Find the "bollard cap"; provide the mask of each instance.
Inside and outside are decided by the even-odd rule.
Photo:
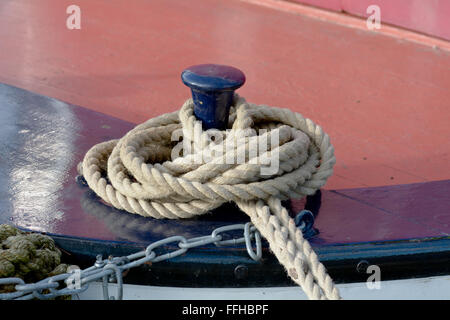
[[[245,81],[245,76],[243,72],[236,68],[229,66],[214,64],[202,64],[189,67],[182,71],[181,78],[184,84],[190,87],[194,105],[194,113],[197,119],[202,121],[203,129],[217,129],[222,130],[226,128],[228,122],[230,107],[233,101],[234,91],[243,85]]]
[[[240,70],[230,66],[215,64],[201,64],[186,68],[181,75],[182,80],[185,85],[195,90],[209,92],[233,91],[242,86],[245,82],[245,74]]]

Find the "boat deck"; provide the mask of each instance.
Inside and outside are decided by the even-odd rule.
[[[448,260],[450,229],[450,143],[450,45],[446,42],[387,26],[370,32],[355,18],[291,4],[266,0],[191,0],[122,1],[78,0],[81,11],[81,30],[66,29],[66,8],[73,2],[65,0],[5,0],[0,3],[0,83],[0,147],[5,151],[0,157],[0,179],[7,182],[0,187],[1,223],[12,223],[25,228],[54,234],[60,246],[73,252],[94,254],[109,247],[111,255],[141,247],[146,243],[174,234],[193,236],[208,234],[215,227],[234,221],[243,221],[243,216],[222,216],[189,221],[164,221],[134,217],[104,205],[75,182],[76,165],[94,143],[121,136],[135,124],[160,114],[178,109],[190,93],[180,80],[180,72],[188,66],[201,63],[216,63],[236,66],[245,72],[248,81],[238,92],[251,102],[289,108],[319,123],[330,136],[336,151],[337,162],[335,172],[323,190],[322,203],[315,226],[321,232],[310,241],[333,275],[333,266],[345,260],[340,270],[354,270],[354,263],[365,257],[379,258],[392,267],[393,258],[402,267],[432,258],[438,267]],[[208,253],[200,255],[177,262],[208,260]],[[304,202],[294,202],[294,211],[302,209]],[[128,219],[134,219],[134,227],[123,227]],[[401,262],[398,253],[411,260]],[[138,244],[126,247],[124,242]]]
[[[408,41],[400,30],[396,36],[384,33],[355,28],[351,17],[335,23],[323,15],[324,20],[300,14],[290,6],[279,10],[264,6],[271,1],[175,0],[135,1],[131,4],[125,1],[101,1],[81,0],[77,2],[81,9],[81,30],[66,29],[66,8],[73,2],[65,0],[4,0],[0,5],[0,81],[138,124],[150,117],[178,109],[190,93],[180,80],[180,73],[187,66],[208,62],[232,65],[244,70],[248,82],[238,92],[252,102],[290,108],[319,123],[329,134],[336,149],[337,163],[335,173],[326,186],[331,189],[392,185],[450,179],[450,157],[448,139],[450,135],[450,52],[421,43]]]

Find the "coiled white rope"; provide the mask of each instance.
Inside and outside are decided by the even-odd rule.
[[[269,243],[270,248],[295,282],[301,286],[310,299],[340,299],[339,292],[315,253],[281,203],[283,200],[311,195],[324,185],[332,173],[335,162],[334,149],[322,128],[299,114],[289,110],[248,103],[241,97],[235,94],[227,131],[204,131],[194,115],[192,99],[188,99],[179,111],[159,116],[137,126],[122,138],[97,144],[89,150],[79,168],[91,189],[106,202],[119,209],[149,217],[174,219],[188,218],[205,213],[227,202],[233,201],[249,216],[252,222]],[[264,170],[270,157],[278,159],[275,170]],[[268,142],[266,151],[258,154],[261,141]],[[188,152],[179,146],[189,146],[193,152]],[[174,151],[180,151],[181,156],[174,159]],[[245,155],[242,162],[237,161],[240,154]],[[205,137],[215,136],[214,141]],[[184,140],[180,143],[174,136]],[[205,150],[209,156],[205,160]]]

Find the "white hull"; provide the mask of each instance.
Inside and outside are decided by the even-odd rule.
[[[125,284],[123,287],[123,298],[126,300],[304,300],[306,297],[299,287],[242,288],[198,288],[164,287],[136,285]],[[369,289],[366,283],[359,283],[341,284],[337,286],[340,290],[341,294],[344,299],[356,300],[379,300],[383,299],[392,300],[426,300],[430,299],[445,300],[450,299],[450,275],[445,276],[402,280],[384,281],[380,281],[380,289]],[[88,290],[78,295],[78,298],[82,300],[96,300],[103,299],[102,288],[101,282],[90,283]],[[110,283],[109,288],[110,295],[115,295],[117,286]]]

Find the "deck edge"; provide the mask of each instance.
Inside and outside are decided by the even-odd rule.
[[[437,38],[398,27],[383,23],[380,29],[368,30],[365,19],[343,13],[334,12],[323,9],[297,3],[290,2],[283,0],[239,0],[239,1],[269,8],[277,10],[296,14],[323,21],[334,23],[343,26],[355,29],[363,30],[367,32],[388,36],[400,40],[404,40],[436,49],[440,49],[447,52],[450,52],[450,42]]]

